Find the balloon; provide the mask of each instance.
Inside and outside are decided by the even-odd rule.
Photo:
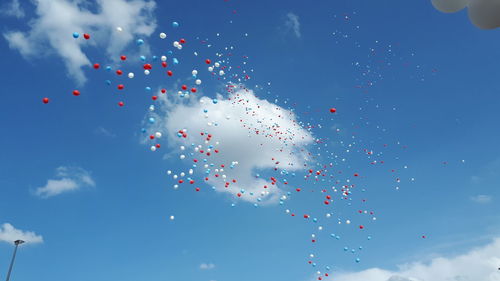
[[[101,66],[97,63],[96,63],[93,65],[94,69],[99,69],[100,67]]]
[[[49,98],[46,97],[42,99],[42,102],[45,104],[49,103]]]
[[[74,32],[72,35],[74,39],[75,37],[75,39],[79,37],[79,33],[78,32]]]
[[[144,44],[144,40],[140,39],[139,38],[136,42],[137,46],[138,44],[139,46]]]
[[[182,44],[186,43],[186,40],[185,39],[181,39],[178,41]]]
[[[330,108],[330,111],[331,113],[335,113],[336,112],[336,108]]]
[[[196,81],[195,79],[195,84],[198,85],[199,85],[203,82],[199,79],[197,79]]]
[[[122,32],[123,31],[122,27],[116,27],[116,29],[118,32]]]
[[[135,74],[131,72],[129,73],[128,74],[128,78],[132,79],[133,77],[134,79]]]
[[[179,27],[179,23],[174,21],[173,23],[172,21],[172,27],[176,28]]]
[[[121,55],[120,58],[123,62],[124,61],[128,58],[124,55]]]
[[[432,0],[432,5],[438,10],[445,13],[452,13],[457,12],[463,9],[467,6],[468,2],[468,0]]]
[[[191,91],[192,93],[196,93],[197,91],[197,89],[193,87],[192,89],[191,87]]]
[[[206,59],[205,62],[207,64],[211,64],[211,60],[210,59]]]
[[[86,33],[83,34],[85,35],[83,35],[86,40],[90,39],[90,35]]]
[[[74,90],[73,93],[74,96],[79,96],[80,94],[81,93],[77,90]]]
[[[168,72],[167,70],[167,75],[169,76],[173,76],[173,72],[169,70]]]
[[[123,73],[121,70],[117,70],[116,73],[118,75],[122,75]]]
[[[124,85],[122,84],[120,84],[116,87],[120,90],[123,90],[124,89]]]
[[[124,106],[124,102],[120,101],[119,103],[118,101],[118,105],[121,107]]]
[[[161,34],[159,35],[161,39],[164,39],[168,36],[166,34],[162,32],[163,33],[159,33]]]

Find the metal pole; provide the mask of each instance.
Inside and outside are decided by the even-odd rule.
[[[21,240],[17,240],[13,243],[15,243],[15,249],[13,255],[8,272],[6,281],[9,281],[10,279],[11,272],[13,267],[17,251],[19,245],[25,242]]]

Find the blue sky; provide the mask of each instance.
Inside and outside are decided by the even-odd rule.
[[[134,1],[149,13],[134,14],[134,8],[117,14],[112,5],[134,5],[122,0],[109,1],[110,9],[102,8],[101,2],[57,0],[61,7],[73,7],[77,17],[52,17],[53,5],[45,10],[31,2],[9,2],[2,7],[2,100],[0,107],[0,125],[4,133],[0,141],[0,227],[0,266],[7,269],[13,246],[6,242],[15,234],[34,240],[20,249],[12,280],[50,279],[55,280],[241,280],[316,280],[318,271],[348,280],[350,274],[376,268],[408,276],[396,266],[407,263],[428,261],[440,255],[458,267],[451,257],[468,254],[473,247],[493,247],[500,231],[497,202],[500,164],[498,122],[500,101],[498,97],[499,30],[481,30],[470,23],[465,10],[452,14],[439,13],[429,1],[409,2],[320,1],[313,4],[302,1]],[[189,170],[191,164],[179,160],[178,144],[171,133],[182,128],[164,127],[193,113],[193,103],[161,100],[157,117],[164,129],[160,149],[151,153],[143,128],[153,132],[157,128],[147,124],[150,95],[143,87],[164,88],[174,94],[183,83],[193,84],[190,71],[197,68],[203,81],[196,95],[215,98],[229,80],[216,80],[206,70],[205,57],[217,61],[215,54],[228,47],[233,55],[225,65],[246,69],[252,78],[244,83],[258,98],[294,111],[297,121],[313,125],[312,136],[324,142],[304,145],[310,152],[322,155],[308,165],[333,163],[342,181],[350,178],[355,185],[351,199],[324,206],[321,191],[334,183],[303,181],[304,169],[295,171],[297,176],[278,176],[281,182],[285,177],[290,183],[282,189],[293,193],[284,204],[254,204],[231,193],[214,191],[204,183],[198,193],[189,188],[172,189],[175,182],[165,171]],[[237,159],[241,166],[267,156],[249,143],[233,141],[232,131],[221,126],[221,143],[236,150],[247,150],[249,158]],[[168,79],[156,61],[150,76],[141,74],[139,55],[166,55],[175,76]],[[112,15],[132,25],[122,33],[132,36],[118,45],[105,35],[116,33]],[[102,69],[95,70],[70,54],[62,58],[60,53],[67,46],[82,50],[92,63],[99,62]],[[133,80],[103,70],[106,65],[136,72]],[[50,180],[67,188],[56,195],[42,192]],[[71,35],[73,31],[92,34],[88,44],[81,36],[76,46]],[[267,178],[277,172],[257,166],[252,172]],[[22,47],[14,43],[8,33],[23,31]],[[183,37],[187,42],[182,51],[174,49],[172,42]],[[358,215],[357,210],[374,210],[376,221],[369,215]],[[303,213],[320,220],[316,223],[302,218]],[[498,252],[489,256],[486,248],[484,258],[499,259]],[[117,61],[120,54],[128,55],[127,63]],[[125,92],[115,90],[118,83],[126,84]],[[146,42],[142,48],[133,43],[140,38]],[[64,33],[70,25],[84,28]],[[162,31],[168,35],[164,42],[157,36]],[[76,98],[70,93],[77,88],[82,94]],[[171,57],[179,58],[180,64],[172,65]],[[374,150],[374,156],[367,155],[362,149]],[[311,243],[311,234],[317,234],[317,243]],[[284,210],[288,209],[297,214],[294,218]],[[339,240],[330,238],[331,233],[341,236]],[[180,22],[178,28],[172,28],[172,21]],[[215,112],[227,110],[213,105]],[[49,105],[40,101],[49,96]],[[14,232],[7,224],[24,233]],[[316,268],[307,263],[314,259]],[[125,107],[116,106],[123,99]],[[328,113],[335,106],[337,114]],[[292,192],[301,186],[301,193]]]

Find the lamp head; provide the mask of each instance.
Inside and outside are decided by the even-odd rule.
[[[26,242],[22,240],[17,240],[13,242],[15,243],[14,244],[17,246]]]

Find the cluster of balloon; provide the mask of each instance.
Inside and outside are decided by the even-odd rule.
[[[353,171],[349,160],[354,152],[361,156],[361,161],[369,163],[369,167],[379,167],[386,171],[384,167],[387,144],[377,145],[372,142],[362,142],[354,133],[347,139],[342,139],[343,128],[335,127],[336,139],[330,139],[331,131],[324,132],[322,137],[317,137],[309,151],[303,150],[290,152],[286,147],[295,146],[298,129],[310,132],[314,129],[317,136],[322,136],[322,127],[331,127],[316,123],[298,121],[293,108],[287,110],[275,105],[272,125],[264,126],[262,118],[257,117],[258,111],[267,105],[263,103],[252,104],[243,94],[251,90],[244,85],[249,82],[254,69],[248,67],[248,55],[241,56],[241,61],[237,61],[235,46],[225,46],[214,54],[210,54],[200,59],[198,52],[193,53],[196,58],[197,65],[189,68],[188,78],[179,88],[171,91],[161,87],[157,94],[149,94],[153,104],[149,106],[150,115],[147,119],[150,129],[142,129],[150,150],[154,152],[161,148],[162,137],[167,132],[157,129],[156,103],[160,102],[160,97],[190,100],[189,98],[198,94],[204,76],[224,82],[226,91],[223,102],[228,103],[244,115],[236,117],[241,127],[248,131],[249,137],[253,135],[275,140],[280,144],[275,156],[268,159],[269,165],[274,167],[266,179],[266,184],[259,187],[261,193],[248,192],[237,185],[240,179],[231,177],[229,171],[238,168],[239,162],[246,159],[225,160],[221,155],[225,152],[220,149],[224,139],[213,133],[212,127],[219,125],[209,122],[203,130],[191,132],[186,128],[177,128],[176,135],[183,144],[179,146],[179,159],[191,163],[184,165],[190,168],[174,171],[168,170],[166,174],[174,180],[173,188],[177,190],[188,185],[193,192],[201,192],[204,185],[199,183],[212,183],[226,190],[234,190],[234,200],[254,201],[254,207],[274,190],[281,189],[283,194],[278,201],[283,208],[290,197],[313,196],[317,206],[301,206],[286,208],[285,214],[295,218],[303,218],[305,223],[312,224],[314,230],[307,239],[315,244],[322,240],[327,229],[335,230],[337,234],[331,233],[325,236],[335,241],[342,240],[342,232],[351,231],[362,237],[362,241],[371,240],[372,236],[367,233],[370,229],[370,223],[376,221],[375,211],[367,207],[368,199],[355,197],[367,191],[365,179],[370,176],[359,170]],[[174,56],[174,50],[148,59],[141,55],[138,68],[147,76],[156,70],[166,78],[174,76],[174,67],[182,62]],[[121,54],[118,61],[119,65],[113,73],[111,66],[103,67],[108,74],[121,82],[116,84],[116,89],[125,93],[124,70],[131,64],[137,64],[136,60],[129,60],[126,54]],[[364,249],[361,244],[353,247],[339,246],[339,252],[354,254],[353,262],[357,263],[361,262],[359,254]],[[291,154],[304,154],[303,168],[295,168],[289,170],[285,167],[293,167],[294,163],[290,158]],[[178,52],[188,47],[188,42],[197,42],[182,38],[177,40],[172,40],[172,47]],[[321,264],[313,252],[307,258],[307,264],[316,268]],[[323,271],[317,271],[319,281],[328,276],[332,266],[327,263]],[[332,119],[341,116],[333,106],[329,111]],[[209,48],[214,46],[206,40],[199,40],[200,46]],[[328,144],[334,142],[338,143],[336,150],[330,151]],[[135,42],[137,46],[145,45],[145,40],[138,38]],[[219,107],[219,99],[211,99],[211,105]],[[160,40],[164,40],[169,36],[162,31],[159,35]],[[125,75],[130,79],[137,77],[133,71]],[[300,175],[304,181],[299,184],[297,179],[287,180]],[[94,63],[93,67],[96,71],[102,68],[100,63]],[[320,215],[312,215],[318,209],[327,211]],[[398,170],[390,169],[391,181]],[[206,68],[208,75],[198,71],[199,67]],[[81,36],[77,31],[72,34],[75,40]],[[148,94],[153,91],[151,86],[146,86],[145,89]],[[172,28],[179,28],[179,22],[172,22]],[[80,91],[75,89],[72,93],[75,97],[80,95]],[[401,183],[401,177],[396,177],[397,189]],[[90,40],[91,36],[85,32],[83,39]],[[288,127],[279,126],[285,121],[292,126]],[[263,86],[256,85],[251,89],[264,89]],[[126,104],[120,100],[117,106],[122,107]],[[43,104],[49,103],[49,98],[44,97]],[[107,85],[112,85],[111,78],[105,81]],[[206,108],[203,112],[207,117],[210,113]],[[115,32],[122,32],[123,28],[117,27]],[[398,142],[395,147],[406,148]],[[356,236],[349,232],[345,237]],[[172,215],[168,218],[173,221],[175,217]],[[327,108],[322,113],[328,113]],[[256,178],[262,177],[256,173]]]

